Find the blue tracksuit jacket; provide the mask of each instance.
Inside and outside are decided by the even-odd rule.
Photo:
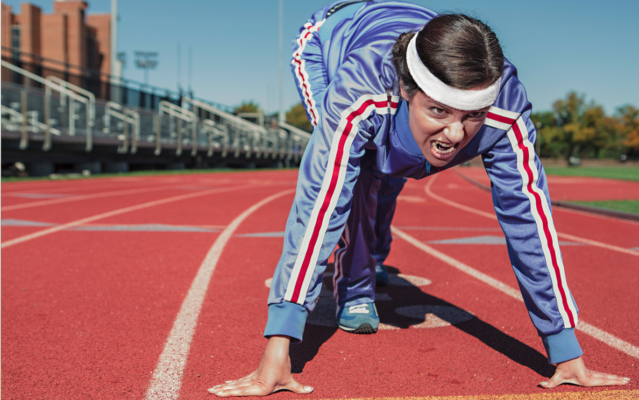
[[[506,237],[509,256],[531,319],[543,340],[551,364],[579,357],[582,353],[574,333],[578,310],[567,285],[562,260],[552,216],[545,174],[533,147],[536,131],[530,119],[531,107],[514,65],[505,60],[500,94],[489,112],[485,124],[469,144],[444,169],[431,168],[415,141],[408,125],[408,110],[405,102],[400,98],[396,72],[391,59],[391,50],[400,32],[418,31],[437,13],[410,3],[367,1],[353,3],[334,12],[336,2],[316,12],[302,28],[295,42],[292,63],[293,73],[314,131],[301,163],[295,199],[287,221],[283,252],[275,272],[268,301],[269,317],[264,336],[285,335],[301,341],[307,314],[313,310],[320,291],[327,260],[344,232],[352,210],[367,201],[357,184],[384,175],[421,179],[481,155],[492,184],[492,195],[496,214]]]

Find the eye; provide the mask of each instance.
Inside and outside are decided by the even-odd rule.
[[[482,116],[486,113],[482,111],[475,111],[477,112],[472,112],[466,115],[470,118],[474,118],[473,119],[484,117]]]
[[[441,116],[445,114],[446,114],[446,110],[445,110],[441,108],[436,107],[432,107],[431,110],[435,115]]]

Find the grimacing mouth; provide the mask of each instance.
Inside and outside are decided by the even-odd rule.
[[[438,140],[435,140],[431,141],[431,146],[436,152],[440,154],[445,155],[449,154],[453,152],[459,147],[460,143],[453,144]]]

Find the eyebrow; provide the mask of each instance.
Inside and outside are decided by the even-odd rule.
[[[451,109],[452,109],[452,107],[445,105],[433,99],[432,100],[436,105],[445,110],[448,111]]]

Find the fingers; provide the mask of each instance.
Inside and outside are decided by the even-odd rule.
[[[603,386],[624,385],[630,383],[630,378],[625,378],[614,375],[592,371],[591,371],[591,376],[587,383],[583,386]]]
[[[313,387],[303,385],[291,378],[289,381],[284,384],[276,385],[271,391],[261,382],[254,380],[241,382],[240,380],[234,381],[230,381],[224,384],[215,386],[207,391],[214,394],[219,397],[242,396],[262,396],[282,390],[288,390],[300,394],[307,394],[313,392]]]
[[[299,394],[305,394],[312,393],[314,389],[312,387],[303,385],[299,383],[292,378],[284,385],[277,385],[274,391],[285,390],[289,390]]]
[[[214,391],[209,390],[209,392],[214,393],[216,396],[221,397],[259,396],[270,394],[263,386],[255,384],[244,386],[231,389],[223,390],[218,388]]]
[[[230,390],[253,385],[257,382],[251,381],[234,381],[236,382],[216,386],[211,389],[207,389],[210,393],[214,393],[220,391]]]
[[[560,373],[555,373],[552,378],[547,381],[540,382],[540,386],[549,389],[554,388],[562,384],[567,383],[586,387],[603,386],[625,385],[630,382],[630,378],[619,377],[619,376],[603,373],[592,371],[588,371],[588,373],[578,377],[574,376],[566,377],[562,377]]]
[[[211,393],[213,393],[217,391],[231,389],[236,388],[240,386],[246,386],[246,384],[252,384],[255,380],[258,375],[255,370],[254,372],[248,375],[236,380],[229,380],[222,384],[217,385],[207,390]]]
[[[593,376],[602,377],[612,379],[621,379],[626,381],[630,381],[630,378],[617,376],[615,375],[599,372],[594,371],[590,371]]]

